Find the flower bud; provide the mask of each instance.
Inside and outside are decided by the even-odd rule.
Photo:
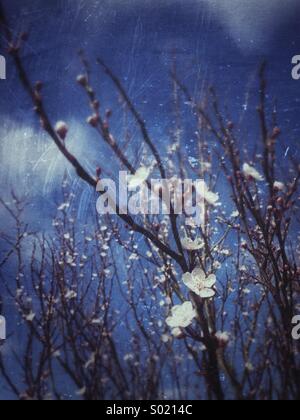
[[[97,127],[97,126],[99,122],[99,116],[96,114],[95,114],[91,116],[87,119],[87,123],[93,127]]]
[[[84,75],[79,75],[77,78],[77,83],[84,87],[86,87],[88,83],[87,77]]]
[[[68,133],[69,129],[68,125],[64,122],[63,121],[59,121],[55,126],[55,130],[59,137],[64,141]]]
[[[21,49],[20,48],[19,46],[12,43],[10,43],[7,49],[8,54],[13,55],[17,53],[19,53],[17,52]]]
[[[95,111],[99,111],[100,107],[100,102],[98,100],[94,100],[91,105],[92,105],[92,107]]]
[[[216,338],[218,342],[219,346],[220,347],[224,348],[225,347],[229,344],[230,338],[229,333],[220,331],[216,333]]]
[[[278,127],[274,127],[272,135],[272,138],[277,138],[281,133],[281,129]]]
[[[276,201],[276,202],[279,206],[283,206],[284,204],[284,199],[281,197],[279,197]]]
[[[20,40],[24,42],[28,41],[29,37],[29,34],[27,32],[23,32],[22,34],[21,32],[20,39]]]
[[[278,209],[275,209],[275,217],[277,220],[281,220],[282,218],[282,211]]]
[[[35,84],[35,88],[37,92],[40,92],[42,90],[43,86],[43,82],[39,81],[38,80]]]
[[[155,224],[154,226],[154,230],[157,232],[161,231],[160,230],[160,225],[159,224]]]
[[[34,97],[35,101],[38,105],[39,102],[40,104],[42,100],[42,97],[39,91],[35,91],[34,93]]]
[[[46,129],[46,123],[44,119],[42,118],[40,118],[40,124],[43,129]]]
[[[99,167],[97,167],[96,170],[96,175],[99,180],[100,178],[102,173],[102,169]]]
[[[185,338],[186,336],[181,328],[174,328],[173,330],[172,328],[172,333],[173,337],[179,340],[181,340]]]
[[[112,114],[112,110],[111,109],[107,109],[106,112],[106,117],[107,119],[111,118]]]
[[[273,185],[275,192],[283,191],[285,190],[285,186],[284,183],[278,181],[274,182],[274,185]]]

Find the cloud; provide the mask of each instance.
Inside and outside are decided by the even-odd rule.
[[[161,0],[66,0],[62,2],[58,0],[52,0],[50,9],[63,11],[59,16],[63,16],[60,26],[60,30],[65,30],[67,36],[71,34],[81,34],[86,33],[89,37],[97,39],[97,48],[99,43],[98,33],[105,33],[106,39],[113,38],[114,31],[120,32],[120,19],[124,18],[124,32],[126,36],[128,18],[148,16],[153,15],[154,19],[176,9],[185,19],[193,19],[202,15],[203,19],[198,21],[208,20],[219,21],[231,37],[242,48],[261,48],[268,44],[282,23],[286,23],[300,11],[300,0]],[[23,25],[31,23],[33,12],[42,19],[44,12],[39,6],[41,0],[32,0],[23,6],[28,9],[27,13],[23,13],[20,20]],[[11,0],[11,10],[19,10],[19,0]],[[57,25],[57,13],[51,14],[53,22],[50,18],[48,24]],[[156,27],[155,20],[153,20],[154,27]]]
[[[204,3],[213,16],[211,17],[216,17],[229,32],[232,38],[243,48],[260,48],[266,45],[271,39],[273,35],[281,24],[288,22],[291,17],[299,8],[299,0],[206,0],[198,0]]]
[[[0,129],[0,136],[1,140],[0,149],[0,157],[1,163],[0,172],[2,188],[2,194],[9,193],[12,188],[21,194],[24,193],[31,195],[47,195],[54,191],[58,188],[65,174],[68,173],[70,179],[75,178],[73,170],[71,166],[59,152],[54,144],[42,130],[37,130],[25,124],[20,124],[12,120],[5,120]],[[87,129],[80,123],[74,121],[70,123],[70,132],[67,140],[69,150],[76,156],[80,157],[81,161],[89,170],[93,169],[92,163],[88,158],[90,150],[87,146],[87,141],[89,133]]]
[[[28,205],[25,210],[24,220],[36,229],[51,230],[51,224],[57,208],[64,200],[61,187],[65,176],[67,174],[68,184],[75,197],[70,201],[70,214],[75,215],[84,224],[88,218],[96,209],[96,200],[95,195],[91,189],[87,187],[85,183],[79,179],[72,167],[58,151],[56,147],[46,134],[41,130],[36,130],[28,125],[18,123],[14,120],[4,119],[3,124],[0,129],[0,162],[1,196],[7,204],[12,205],[11,194],[12,190],[21,199],[25,198]],[[70,129],[67,141],[68,149],[79,159],[81,163],[91,175],[95,174],[95,167],[103,160],[98,138],[96,144],[91,134],[92,129],[76,120],[68,121]],[[0,205],[1,227],[9,230],[11,221],[6,211]]]
[[[188,1],[186,7],[182,7],[185,1],[180,0],[92,0],[83,2],[78,0],[78,4],[82,7],[87,16],[87,21],[90,16],[96,17],[95,22],[99,23],[99,18],[104,25],[114,20],[116,14],[121,14],[144,13],[148,13],[157,12],[178,7],[181,13],[194,16],[201,12],[204,18],[210,18],[219,20],[229,33],[234,40],[243,48],[258,48],[267,44],[271,39],[273,35],[282,23],[287,23],[300,9],[300,0],[192,0]]]

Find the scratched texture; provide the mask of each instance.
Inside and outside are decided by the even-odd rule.
[[[272,97],[276,98],[281,127],[285,134],[281,139],[282,165],[288,169],[290,155],[299,160],[300,119],[300,84],[291,79],[291,57],[300,53],[299,0],[259,0],[91,0],[5,0],[3,4],[14,32],[27,31],[31,34],[24,55],[24,62],[33,80],[43,80],[47,107],[53,121],[60,120],[68,121],[71,132],[70,147],[92,174],[99,163],[114,168],[115,163],[109,154],[99,149],[95,157],[98,139],[84,123],[89,112],[84,98],[75,81],[80,69],[77,51],[83,49],[93,65],[93,78],[98,78],[95,58],[99,55],[117,72],[137,106],[151,127],[151,133],[158,145],[164,145],[166,132],[170,129],[167,117],[170,111],[170,93],[169,72],[175,55],[180,76],[193,92],[201,92],[208,84],[213,84],[230,111],[241,123],[242,133],[251,148],[255,149],[259,138],[256,120],[256,101],[253,96],[257,86],[257,69],[262,60],[266,60],[268,83]],[[41,131],[32,110],[31,102],[21,88],[12,62],[7,60],[7,80],[0,83],[0,173],[1,198],[8,201],[12,188],[26,196],[31,204],[24,215],[32,230],[51,233],[52,225],[51,215],[56,211],[62,178],[66,173],[77,198],[74,207],[78,219],[83,227],[95,205],[92,192],[73,176],[72,170]],[[100,88],[102,100],[116,110],[113,127],[117,137],[122,131],[124,122],[115,92],[107,79],[103,77]],[[9,298],[1,286],[2,299],[8,317],[13,316]],[[188,129],[185,146],[187,154],[192,157],[195,147]],[[1,231],[9,229],[6,213],[1,209]],[[7,387],[2,386],[0,377],[0,400],[12,395]],[[16,346],[22,345],[22,332],[8,331],[17,335]],[[70,387],[70,398],[76,398],[75,391]],[[15,349],[2,347],[2,352],[10,352]],[[1,276],[10,276],[10,267]],[[194,390],[190,389],[189,396],[194,398]],[[14,375],[13,364],[9,370]],[[0,45],[2,55],[3,38]],[[2,256],[7,252],[1,249]]]

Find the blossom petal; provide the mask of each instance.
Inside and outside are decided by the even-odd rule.
[[[171,328],[175,328],[179,327],[177,325],[176,319],[172,316],[168,317],[166,320],[166,324]]]
[[[165,320],[168,326],[172,329],[177,328],[187,328],[193,321],[196,316],[196,311],[195,311],[191,302],[185,302],[184,304],[173,307],[171,313],[173,314]]]
[[[183,282],[188,288],[189,286],[187,285],[189,285],[193,282],[193,278],[192,274],[188,272],[189,273],[186,273],[184,274],[182,280],[183,278]]]
[[[278,189],[280,191],[284,191],[285,189],[285,184],[281,182],[277,181],[275,182],[274,183],[274,188]]]
[[[182,331],[181,329],[177,327],[178,328],[173,328],[172,331],[172,335],[176,338],[178,338],[182,336]]]
[[[191,251],[194,251],[202,249],[204,246],[204,245],[203,241],[199,238],[193,240],[190,238],[186,237],[181,239],[181,243],[184,249]]]
[[[138,169],[134,175],[128,176],[128,185],[131,190],[131,188],[133,189],[138,187],[142,185],[148,178],[150,174],[150,169],[145,167],[142,167]]]
[[[206,202],[212,206],[217,206],[219,201],[219,194],[214,192],[210,191],[206,183],[203,183],[202,190],[200,193]]]
[[[201,267],[197,267],[193,270],[192,275],[197,281],[205,281],[206,276],[204,271],[203,271]]]
[[[215,275],[213,274],[211,275],[204,281],[205,287],[210,288],[211,288],[216,284],[217,280]]]
[[[246,163],[243,166],[243,171],[245,175],[254,179],[257,181],[264,181],[264,177],[253,167]]]
[[[209,298],[210,298],[214,297],[216,293],[213,289],[209,288],[205,288],[201,290],[200,289],[199,295],[200,293],[200,297],[204,299]]]
[[[186,273],[183,278],[183,281],[186,287],[187,287],[193,292],[199,296],[199,292],[201,288],[201,283],[197,282],[197,281],[193,276],[191,273]]]

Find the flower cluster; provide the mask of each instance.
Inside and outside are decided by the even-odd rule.
[[[190,273],[185,273],[183,276],[183,282],[185,286],[202,299],[206,299],[214,297],[216,292],[213,287],[215,286],[217,280],[214,274],[207,276],[203,270],[199,266]],[[167,325],[172,329],[172,333],[174,337],[179,338],[182,334],[182,329],[189,327],[197,316],[197,313],[193,306],[192,302],[187,301],[180,305],[174,306],[171,311],[171,316],[168,317],[166,321]]]

